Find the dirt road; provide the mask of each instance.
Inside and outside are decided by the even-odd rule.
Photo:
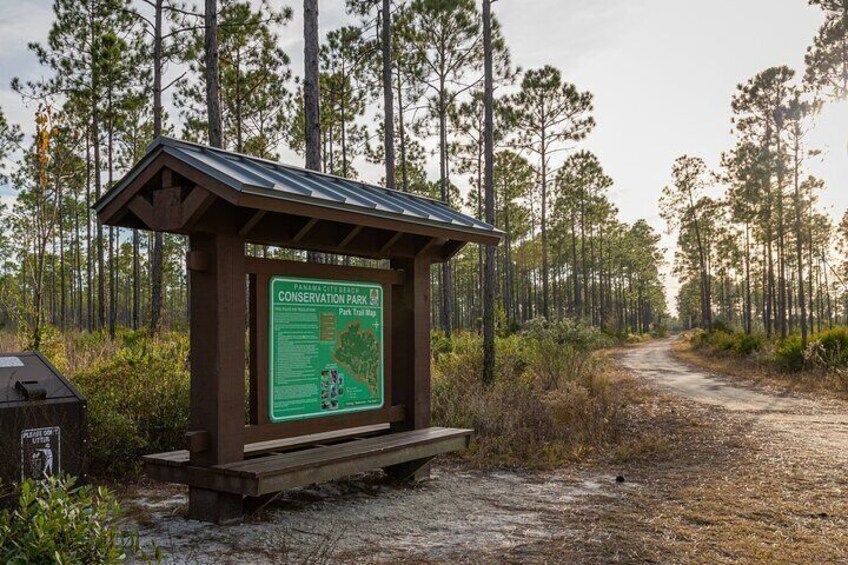
[[[684,401],[680,408],[695,426],[705,427],[700,448],[681,452],[678,459],[646,471],[645,489],[600,517],[619,521],[611,527],[621,534],[621,546],[606,555],[627,556],[625,560],[691,563],[848,563],[848,481],[845,473],[848,462],[848,406],[841,401],[754,388],[724,376],[711,374],[676,359],[672,349],[673,339],[665,339],[629,349],[619,356],[619,362],[637,377],[672,395],[672,402]],[[639,516],[628,513],[638,507]]]
[[[142,540],[156,540],[171,563],[311,563],[336,562],[480,563],[848,563],[848,408],[842,403],[754,389],[696,369],[674,358],[671,340],[660,340],[624,350],[616,361],[648,400],[636,409],[628,433],[640,447],[589,467],[541,472],[471,471],[455,464],[436,466],[433,481],[413,488],[387,485],[379,476],[369,475],[291,492],[241,525],[222,528],[185,520],[186,492],[180,487],[157,487],[137,492],[132,506],[141,526]],[[622,485],[613,481],[617,473],[627,476]]]
[[[623,366],[644,378],[677,395],[699,402],[721,407],[733,411],[770,412],[785,412],[799,409],[805,404],[796,398],[776,396],[733,385],[724,380],[688,365],[674,359],[671,348],[675,337],[646,343],[628,350],[618,358]]]
[[[848,460],[848,408],[841,402],[816,398],[802,398],[787,392],[762,391],[729,382],[727,378],[714,375],[675,359],[672,352],[674,337],[647,343],[627,351],[618,358],[621,364],[635,374],[678,396],[733,412],[739,412],[742,417],[766,427],[762,431],[769,430],[818,458],[826,458],[844,465]]]

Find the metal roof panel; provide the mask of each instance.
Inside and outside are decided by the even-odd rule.
[[[360,210],[365,214],[382,216],[393,219],[498,237],[503,236],[501,231],[486,223],[452,208],[445,203],[430,198],[279,163],[269,160],[227,151],[163,136],[156,139],[148,148],[146,157],[94,206],[99,210],[136,177],[153,156],[163,151],[240,192],[260,193],[267,196],[301,202],[311,202],[315,205]]]

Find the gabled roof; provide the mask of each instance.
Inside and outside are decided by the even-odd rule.
[[[252,195],[335,210],[342,210],[366,216],[449,230],[453,234],[464,233],[469,236],[466,241],[497,243],[504,234],[491,225],[456,210],[441,201],[267,160],[162,136],[152,142],[145,156],[106,194],[93,205],[98,214],[139,177],[152,162],[163,153],[243,195]]]

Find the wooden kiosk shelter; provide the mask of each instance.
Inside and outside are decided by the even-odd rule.
[[[439,428],[430,426],[430,265],[450,258],[467,243],[498,244],[502,232],[439,201],[161,136],[121,181],[94,205],[99,218],[106,225],[162,231],[191,236],[187,262],[190,273],[191,416],[184,450],[145,456],[145,471],[153,478],[190,485],[189,517],[221,523],[241,518],[245,496],[254,497],[380,467],[397,477],[426,476],[430,457],[466,447],[472,430]],[[390,268],[368,268],[257,258],[244,254],[248,243],[387,260]],[[324,356],[332,362],[311,373],[307,369],[321,349],[340,337],[338,331],[354,337],[358,347],[371,351],[371,361],[351,360],[348,353]],[[328,287],[350,297],[361,286],[371,293],[346,299],[361,306],[343,310],[332,294],[323,295],[336,309],[277,305],[277,297],[315,298]],[[316,412],[287,415],[293,395],[322,407]],[[306,289],[307,293],[283,294],[274,284]],[[354,315],[365,312],[372,316],[367,332]],[[361,395],[343,410],[344,395]],[[249,415],[245,416],[245,391],[249,396]],[[299,381],[288,379],[299,370]]]

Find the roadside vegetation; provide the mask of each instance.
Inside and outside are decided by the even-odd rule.
[[[762,333],[747,334],[743,331],[729,327],[720,322],[715,322],[713,332],[697,330],[676,348],[677,355],[685,360],[734,376],[742,376],[751,380],[768,381],[781,386],[805,390],[820,390],[834,392],[840,395],[848,395],[848,326],[835,326],[809,335],[806,347],[800,335],[792,334],[783,339],[778,337],[768,338]]]
[[[597,458],[624,460],[638,457],[654,448],[656,442],[633,433],[629,425],[640,402],[639,393],[623,375],[617,374],[608,354],[609,349],[621,344],[643,341],[651,336],[611,335],[591,326],[567,320],[552,323],[534,319],[519,332],[496,339],[495,381],[489,386],[481,386],[479,376],[483,353],[482,339],[474,333],[455,334],[451,339],[438,332],[433,337],[433,420],[438,425],[473,428],[476,437],[470,449],[461,456],[478,466],[547,467]]]

